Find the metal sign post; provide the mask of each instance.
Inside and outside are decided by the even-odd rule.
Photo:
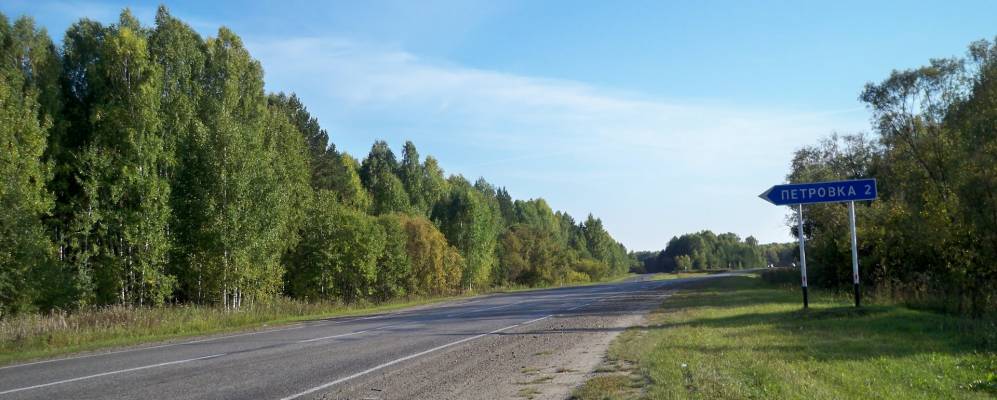
[[[803,302],[803,308],[808,310],[808,294],[807,271],[806,266],[805,243],[805,239],[803,225],[803,211],[802,204],[798,204],[798,232],[801,267],[801,271]]]
[[[876,179],[860,179],[856,180],[777,185],[759,195],[759,197],[775,205],[796,205],[798,212],[798,229],[802,286],[804,309],[808,309],[808,290],[805,248],[805,239],[803,225],[803,204],[839,202],[849,202],[849,217],[851,232],[851,239],[853,282],[855,295],[855,306],[860,307],[860,293],[857,242],[854,201],[875,200],[878,196]]]
[[[860,307],[860,294],[858,261],[857,240],[855,210],[854,201],[849,201],[849,217],[851,233],[851,243],[852,261],[853,279],[855,307]]]

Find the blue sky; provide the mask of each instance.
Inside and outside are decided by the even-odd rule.
[[[602,218],[609,231],[631,249],[661,249],[673,235],[705,229],[755,236],[762,242],[791,240],[784,221],[786,212],[755,197],[770,186],[784,181],[793,150],[834,132],[851,133],[869,130],[869,114],[857,98],[865,82],[882,80],[894,69],[920,66],[933,57],[961,56],[972,40],[994,37],[996,2],[841,1],[819,2],[624,1],[619,2],[533,1],[466,1],[243,2],[205,1],[166,2],[172,12],[209,37],[223,24],[238,33],[265,68],[268,91],[295,91],[330,134],[338,148],[363,157],[375,139],[385,139],[397,150],[405,140],[414,140],[421,153],[436,156],[448,173],[460,173],[471,179],[482,176],[519,198],[542,197],[581,220],[589,211]],[[83,16],[110,23],[126,5],[149,25],[158,3],[131,2],[3,0],[0,9],[9,17],[30,14],[58,40],[68,25]]]

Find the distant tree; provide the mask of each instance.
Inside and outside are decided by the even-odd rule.
[[[694,266],[691,258],[687,255],[682,255],[675,257],[674,262],[678,271],[688,271],[692,270]]]

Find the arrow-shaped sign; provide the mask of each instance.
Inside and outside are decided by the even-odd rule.
[[[788,205],[818,203],[872,200],[877,199],[877,188],[875,179],[862,179],[856,180],[796,184],[776,185],[759,195],[759,197],[776,205]]]

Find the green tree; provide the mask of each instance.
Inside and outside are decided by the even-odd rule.
[[[420,163],[420,156],[414,144],[410,141],[406,141],[403,150],[403,157],[399,167],[398,175],[408,195],[413,212],[422,215],[427,215],[430,210],[431,205],[428,200],[426,190],[424,189],[425,173],[423,166]]]
[[[334,181],[338,172],[338,155],[334,145],[329,140],[329,136],[326,130],[321,128],[317,119],[310,114],[307,109],[297,96],[293,93],[289,96],[283,93],[268,95],[268,101],[271,106],[281,110],[303,138],[308,149],[310,173],[310,184],[315,189],[325,189],[329,190],[334,188]]]
[[[411,275],[411,265],[406,248],[408,243],[408,238],[403,226],[404,220],[402,214],[390,214],[377,217],[377,222],[385,235],[384,249],[377,260],[377,275],[372,295],[379,300],[385,300],[406,294],[410,288],[412,280]]]
[[[423,295],[441,295],[454,293],[459,290],[462,272],[464,268],[464,261],[458,250],[451,246],[441,232],[429,221],[423,217],[418,216],[414,217],[401,216],[402,225],[407,237],[406,252],[411,264],[411,277],[410,290],[415,293]]]
[[[150,52],[154,62],[162,66],[162,85],[160,114],[165,149],[173,157],[166,173],[171,189],[170,205],[173,212],[170,224],[172,246],[170,272],[178,278],[180,299],[203,301],[203,293],[198,292],[198,283],[203,277],[203,263],[193,257],[200,241],[204,240],[199,229],[199,223],[206,219],[206,205],[200,196],[199,181],[203,164],[203,143],[206,133],[205,125],[200,121],[198,114],[201,99],[204,95],[202,88],[206,58],[206,47],[201,37],[186,24],[172,16],[164,6],[160,6],[156,15],[156,26],[149,39]]]
[[[93,128],[91,142],[80,155],[81,165],[78,178],[84,189],[76,210],[76,226],[81,228],[91,246],[84,255],[93,259],[94,297],[99,303],[161,304],[172,294],[176,278],[166,273],[167,254],[170,244],[167,235],[167,226],[170,216],[170,186],[164,174],[173,156],[166,151],[159,114],[161,83],[161,70],[150,58],[145,33],[126,9],[122,14],[118,25],[109,30],[100,47],[100,54],[94,73],[100,75],[103,90],[93,95],[90,120]]]
[[[309,213],[309,217],[302,231],[302,240],[291,257],[287,274],[288,287],[291,294],[299,298],[355,301],[371,294],[378,279],[378,259],[384,259],[385,241],[385,232],[377,220],[363,213],[338,204],[334,195],[326,191],[319,191]]]
[[[337,197],[340,203],[361,211],[369,211],[372,205],[372,200],[370,195],[363,186],[359,174],[359,163],[346,153],[342,153],[335,164],[330,179],[330,189]]]
[[[500,228],[500,218],[496,204],[493,208],[484,195],[472,187],[462,177],[453,177],[450,183],[451,191],[448,197],[436,205],[433,214],[433,219],[447,238],[461,253],[466,263],[461,283],[466,287],[481,287],[490,281],[491,271],[495,264],[495,247]]]
[[[0,238],[0,316],[30,309],[37,300],[37,291],[41,289],[33,284],[42,270],[51,267],[53,248],[41,221],[52,209],[52,196],[45,187],[50,177],[49,167],[43,161],[43,154],[46,148],[47,131],[52,125],[52,115],[46,113],[39,101],[42,92],[36,79],[52,54],[43,51],[52,45],[45,46],[46,33],[34,30],[30,20],[20,19],[12,29],[4,15],[0,14],[0,122],[0,175]]]

